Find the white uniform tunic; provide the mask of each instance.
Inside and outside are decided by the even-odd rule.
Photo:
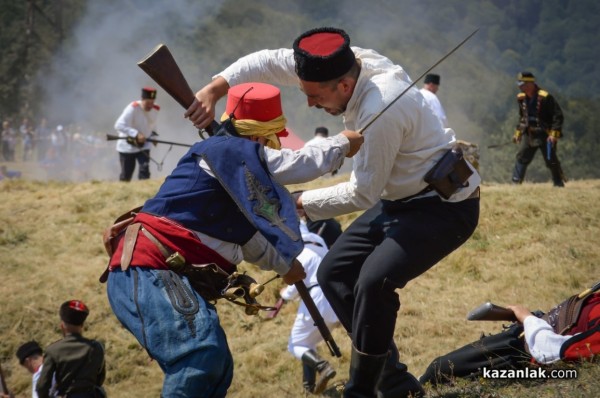
[[[314,302],[325,322],[327,326],[330,330],[338,324],[338,319],[325,297],[317,282],[316,274],[322,259],[328,251],[326,243],[319,235],[309,232],[304,222],[301,222],[300,229],[305,246],[303,250],[297,259],[301,262],[306,273],[306,277],[304,281]],[[316,350],[316,345],[323,339],[303,301],[299,306],[294,324],[288,342],[288,349],[296,358],[301,359],[302,355],[309,349]],[[281,295],[283,299],[288,301],[300,298],[295,285],[291,285],[281,290]]]
[[[425,88],[420,89],[420,91],[431,108],[436,115],[440,120],[444,128],[448,128],[448,123],[447,119],[446,114],[440,101],[436,94],[430,91]]]
[[[147,139],[151,137],[151,133],[156,130],[156,124],[159,107],[155,104],[150,111],[145,111],[141,105],[141,101],[135,101],[126,106],[122,113],[117,120],[114,127],[120,137],[128,137],[135,138],[138,133],[142,133]],[[136,153],[142,150],[148,150],[152,147],[148,141],[142,148],[130,144],[124,139],[119,139],[116,144],[116,150],[121,153]]]

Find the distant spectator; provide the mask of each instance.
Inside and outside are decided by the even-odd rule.
[[[23,161],[28,161],[32,159],[33,152],[34,148],[34,131],[29,125],[23,134],[22,132],[23,152]]]
[[[57,125],[56,129],[51,133],[50,139],[51,149],[54,159],[61,159],[65,155],[67,143],[67,138],[66,134],[62,125]]]
[[[43,117],[40,120],[39,124],[35,131],[35,144],[37,155],[37,160],[41,161],[45,159],[49,150],[52,131],[48,126],[47,118]]]
[[[30,131],[33,127],[27,117],[26,117],[24,118],[23,118],[20,126],[19,127],[19,132],[22,138],[28,131]]]
[[[424,80],[424,86],[419,90],[424,97],[427,102],[433,110],[435,115],[439,118],[444,128],[449,128],[448,123],[445,111],[437,95],[437,91],[439,90],[440,82],[440,76],[436,74],[427,74]]]
[[[2,144],[2,151],[3,157],[5,161],[14,161],[16,142],[17,136],[15,130],[10,126],[10,122],[8,120],[4,120],[2,126],[1,138]]]

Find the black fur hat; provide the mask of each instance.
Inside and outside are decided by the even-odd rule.
[[[356,61],[355,55],[350,48],[350,39],[346,32],[340,29],[328,27],[324,27],[307,31],[298,37],[294,42],[293,47],[296,64],[296,73],[301,80],[316,82],[325,82],[340,77],[350,70]]]

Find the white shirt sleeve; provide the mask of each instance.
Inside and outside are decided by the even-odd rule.
[[[339,169],[343,164],[345,157],[349,150],[349,140],[341,133],[295,151],[288,149],[275,150],[268,147],[264,147],[265,157],[269,170],[275,177],[278,182],[284,185],[302,183],[311,181],[329,172]]]
[[[124,109],[122,113],[117,120],[114,127],[116,131],[130,137],[134,138],[137,136],[138,130],[133,127],[134,111],[135,111],[134,107],[130,104]]]
[[[535,316],[531,315],[524,319],[524,325],[525,339],[532,357],[538,362],[544,364],[549,364],[560,360],[560,350],[563,343],[571,338],[573,335],[560,335],[554,332],[551,326],[545,321]]]
[[[278,49],[276,50],[262,50],[245,56],[239,59],[217,75],[213,76],[213,79],[219,76],[223,77],[228,83],[230,87],[241,83],[252,82],[262,82],[277,85],[294,86],[299,84],[298,78],[295,72],[295,62],[292,49]]]
[[[264,270],[270,270],[274,271],[280,275],[286,275],[292,265],[287,264],[277,251],[260,232],[257,231],[247,243],[241,247],[244,260],[257,265]]]

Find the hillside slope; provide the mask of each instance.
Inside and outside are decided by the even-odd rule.
[[[465,245],[400,292],[402,305],[398,318],[395,336],[403,359],[415,375],[419,376],[433,358],[478,338],[480,334],[498,331],[502,326],[495,322],[467,322],[464,317],[472,308],[488,300],[501,305],[521,302],[533,309],[547,309],[568,296],[592,284],[600,274],[600,251],[597,246],[600,233],[600,180],[571,181],[564,190],[552,188],[550,184],[486,185],[482,187],[480,223],[474,235]],[[106,386],[110,398],[158,396],[163,378],[160,370],[129,333],[120,326],[109,308],[105,287],[97,281],[107,262],[101,241],[101,233],[119,214],[140,204],[157,190],[160,180],[126,183],[112,182],[61,183],[57,182],[0,181],[0,255],[2,268],[0,311],[0,359],[10,387],[22,398],[30,394],[30,376],[17,362],[13,352],[23,342],[34,338],[45,346],[60,338],[57,313],[59,304],[70,298],[80,298],[92,308],[85,335],[101,340],[106,346],[108,371]],[[219,312],[237,365],[229,396],[295,397],[301,390],[301,366],[286,350],[288,336],[298,303],[288,303],[275,320],[246,316],[241,308],[226,302],[218,302]],[[582,368],[579,380],[511,385],[480,383],[461,384],[448,390],[430,390],[431,396],[534,396],[544,397],[565,396],[592,397],[599,388],[600,373],[597,366],[587,366]],[[336,381],[346,378],[349,362],[350,341],[339,328],[332,332],[343,353],[343,358],[330,360],[339,371]],[[273,304],[281,284],[277,281],[270,284],[258,300],[265,304]],[[243,268],[260,281],[265,281],[274,275],[244,263]],[[305,187],[330,184],[337,179],[322,179]],[[339,217],[345,227],[356,215]],[[322,355],[331,358],[325,347],[320,347]]]

